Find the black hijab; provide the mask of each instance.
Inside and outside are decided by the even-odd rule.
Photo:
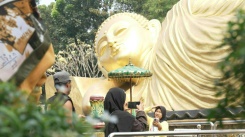
[[[157,106],[155,109],[155,113],[159,108],[162,114],[162,118],[158,121],[162,122],[167,120],[166,117],[166,108],[162,106]]]
[[[124,90],[120,88],[111,88],[108,92],[105,98],[104,103],[104,110],[109,112],[110,114],[116,110],[119,110],[124,111],[124,104],[126,99],[126,95]]]
[[[132,129],[135,118],[129,113],[124,111],[124,104],[126,99],[126,95],[124,90],[120,88],[111,88],[108,92],[105,98],[104,103],[104,110],[109,112],[112,115],[117,117],[118,118],[118,122],[116,124],[112,123],[107,123],[105,127],[105,137],[107,137],[110,133],[115,132],[130,132]]]

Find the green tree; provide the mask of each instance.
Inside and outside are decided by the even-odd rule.
[[[64,69],[71,73],[74,76],[92,77],[96,77],[101,76],[101,72],[98,69],[97,65],[97,61],[94,54],[94,50],[91,45],[93,44],[94,37],[97,30],[102,21],[106,19],[109,15],[111,10],[112,2],[111,0],[98,1],[76,0],[58,0],[54,3],[52,3],[48,6],[44,5],[39,6],[39,11],[43,20],[49,31],[56,55],[56,61],[54,65],[48,73],[50,74],[61,69]],[[66,64],[58,59],[61,55],[66,62]],[[81,45],[88,45],[91,47],[89,48]]]
[[[52,10],[51,17],[53,18],[54,22],[53,22],[57,29],[54,32],[54,34],[57,34],[57,39],[61,42],[65,44],[72,43],[78,44],[78,39],[87,43],[92,43],[95,35],[95,33],[98,27],[101,23],[108,15],[100,14],[99,9],[101,8],[101,4],[100,1],[77,0],[76,0],[57,0]]]
[[[114,3],[114,8],[115,6],[114,10],[117,12],[133,12],[141,14],[144,12],[143,6],[147,0],[115,0]]]
[[[44,5],[38,6],[41,16],[44,20],[45,25],[48,27],[53,44],[55,48],[56,54],[60,50],[65,49],[66,45],[72,43],[78,44],[78,40],[82,41],[89,44],[92,44],[94,39],[95,34],[100,24],[109,16],[109,12],[112,4],[110,0],[100,1],[77,0],[56,0],[56,2],[52,3],[48,6]]]
[[[236,18],[232,21],[228,23],[228,29],[227,34],[226,34],[222,45],[220,46],[228,46],[232,49],[231,50],[230,54],[225,58],[223,62],[221,62],[219,66],[224,75],[223,78],[216,81],[216,85],[218,90],[218,92],[217,96],[224,96],[224,99],[223,99],[219,102],[217,108],[219,109],[214,110],[210,115],[210,119],[214,118],[217,120],[221,121],[224,117],[245,119],[245,111],[242,112],[236,115],[233,115],[229,112],[228,112],[226,108],[229,107],[233,108],[237,107],[241,107],[245,110],[245,12],[241,10],[237,13]]]
[[[151,1],[153,0],[147,0],[143,6],[143,10],[142,14],[145,15],[146,18],[151,19],[157,19],[161,21],[163,21],[163,20],[165,17],[168,11],[172,8],[174,4],[175,4],[180,0],[157,0]]]
[[[52,17],[51,18],[51,14],[54,4],[54,3],[49,4],[51,5],[45,6],[47,5],[42,5],[38,6],[38,9],[43,22],[47,28],[47,30],[49,30],[51,41],[52,39],[52,44],[56,46],[55,51],[56,49],[56,53],[58,48],[59,50],[60,41],[58,39],[58,35],[56,31],[58,28],[58,26],[56,26]]]
[[[168,11],[171,9],[173,5],[177,3],[179,0],[142,0],[117,0],[115,1],[117,9],[116,7],[115,9],[119,11],[125,11],[134,12],[142,15],[149,19],[157,19],[161,21],[164,19]]]

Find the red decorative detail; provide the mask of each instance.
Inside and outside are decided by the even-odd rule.
[[[91,96],[90,97],[90,101],[103,101],[104,99],[104,97],[99,95],[93,95]]]
[[[94,125],[93,126],[94,129],[100,129],[105,127],[105,123],[103,122],[99,123],[98,123]]]

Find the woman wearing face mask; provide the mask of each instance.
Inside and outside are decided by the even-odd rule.
[[[154,114],[154,118],[152,118],[148,116],[147,119],[149,126],[149,131],[167,131],[169,130],[169,126],[167,121],[166,120],[166,108],[162,106],[158,106],[154,107],[150,107],[144,111],[146,112],[146,113],[155,108]]]

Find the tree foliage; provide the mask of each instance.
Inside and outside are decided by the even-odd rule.
[[[153,0],[147,0],[145,4],[143,6],[144,12],[142,14],[149,19],[157,19],[161,21],[163,21],[163,20],[165,17],[168,11],[172,8],[174,4],[175,4],[180,0],[157,0],[151,1]]]
[[[159,19],[157,20],[163,21],[168,11],[172,8],[174,4],[175,4],[180,0],[153,0],[155,1],[151,0],[116,0],[117,6],[118,7],[117,10],[122,11],[128,11],[137,13],[142,15],[149,19]]]
[[[106,1],[98,1],[76,0],[56,0],[56,2],[49,5],[50,6],[42,5],[38,6],[41,17],[44,21],[44,23],[47,27],[50,33],[50,36],[55,49],[56,57],[56,61],[52,68],[47,73],[52,74],[56,71],[63,69],[68,71],[74,76],[93,77],[97,77],[101,75],[100,71],[98,69],[97,65],[97,61],[94,54],[94,50],[91,45],[93,42],[95,34],[97,29],[104,19],[109,16],[109,10],[111,6],[110,0]],[[83,46],[87,44],[89,46]]]
[[[55,0],[57,1],[53,4],[52,4],[47,7],[44,5],[38,7],[40,11],[41,15],[41,17],[45,19],[45,23],[48,27],[50,30],[51,38],[56,49],[60,49],[65,48],[66,45],[72,43],[78,44],[78,40],[91,44],[93,42],[96,31],[98,27],[102,22],[105,18],[107,18],[109,14],[108,13],[103,11],[103,9],[108,9],[106,8],[102,8],[103,4],[99,1],[79,0]]]
[[[147,0],[115,0],[114,3],[114,8],[115,6],[114,10],[117,12],[131,12],[140,13],[138,14],[143,13],[144,9],[143,10],[143,6]]]
[[[59,32],[58,30],[57,32],[58,26],[55,25],[55,20],[51,17],[51,13],[54,5],[54,3],[51,3],[49,6],[43,5],[38,6],[38,9],[40,13],[42,20],[46,27],[49,31],[51,40],[52,40],[52,44],[56,47],[54,49],[57,53],[59,49],[63,47],[59,45],[63,45],[64,43],[60,42],[63,40],[58,40],[63,38],[64,37],[60,38],[59,39],[59,35],[58,31]]]
[[[63,108],[61,104],[59,104],[55,107],[53,107],[49,110],[44,112],[35,104],[27,101],[25,92],[18,90],[13,84],[9,83],[0,83],[0,136],[3,137],[57,137],[71,137],[86,136],[90,136],[93,132],[92,125],[89,124],[75,115],[74,116],[72,125],[67,123],[66,111]]]
[[[224,96],[224,99],[223,99],[219,102],[217,107],[219,111],[213,111],[210,116],[210,118],[215,118],[221,122],[224,117],[245,119],[245,111],[241,111],[243,112],[236,114],[238,115],[233,115],[229,112],[228,112],[226,108],[229,107],[233,108],[238,107],[242,107],[243,110],[245,110],[245,11],[240,10],[237,14],[235,19],[232,21],[228,23],[228,29],[227,34],[226,34],[222,44],[221,47],[228,46],[232,49],[230,53],[219,65],[220,70],[224,73],[223,78],[216,81],[216,86],[218,90],[217,96]]]

